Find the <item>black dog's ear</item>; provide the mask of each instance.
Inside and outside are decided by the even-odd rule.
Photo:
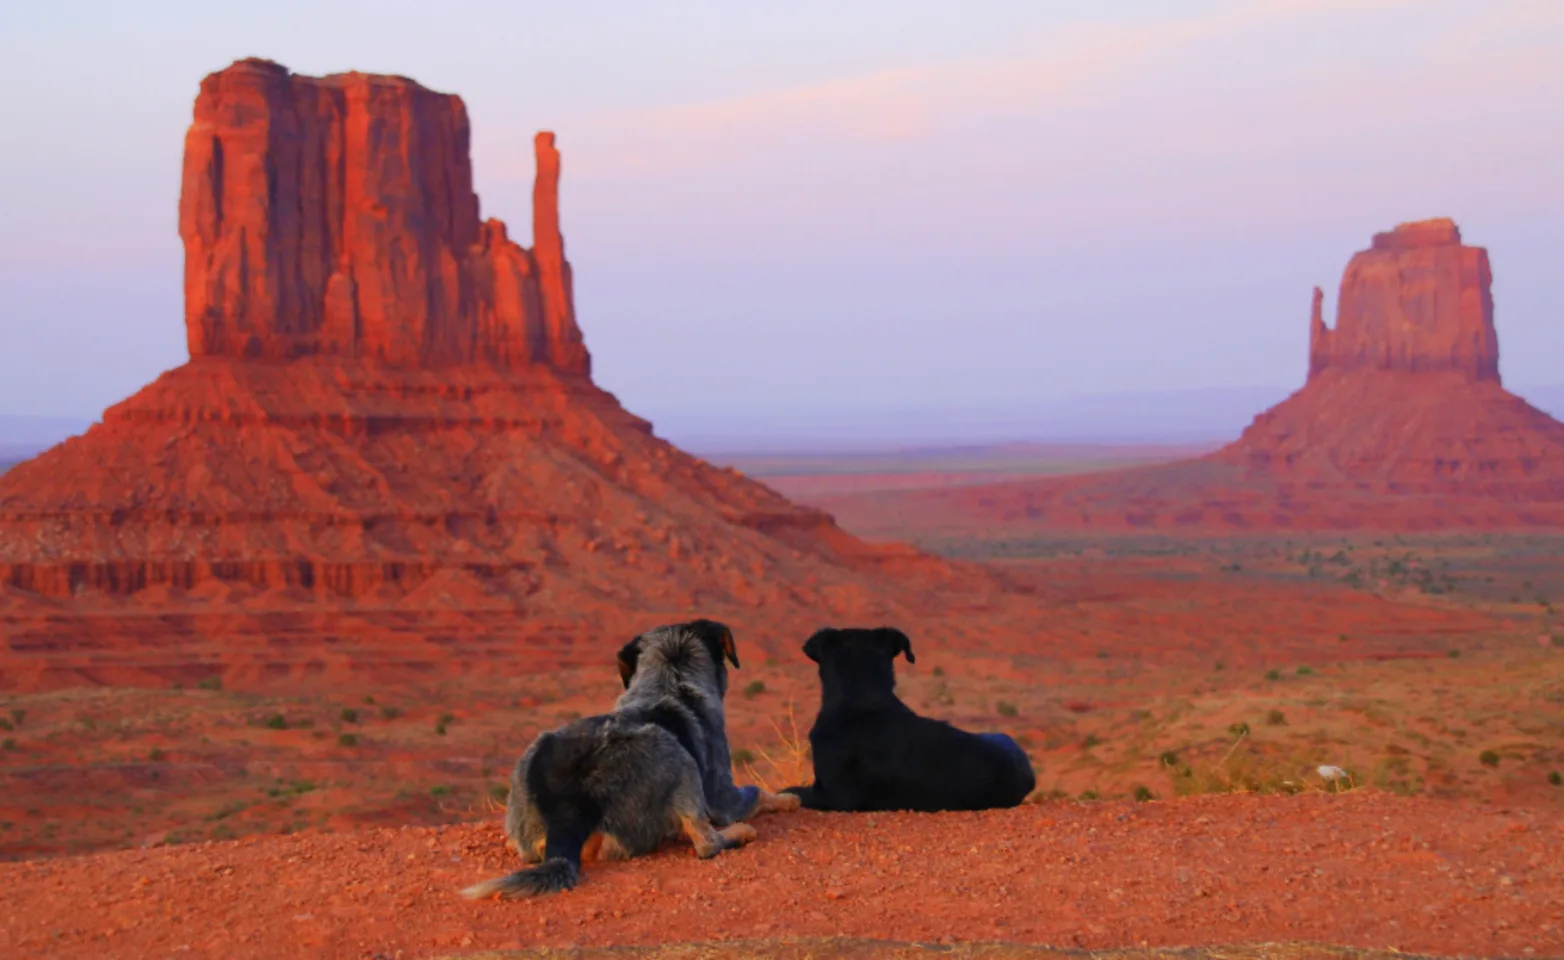
[[[891,655],[893,659],[898,653],[903,654],[909,663],[915,663],[915,658],[910,645],[910,640],[905,633],[896,628],[882,627],[877,631],[881,637],[889,642],[891,647]]]
[[[719,660],[725,658],[737,669],[740,665],[737,657],[734,636],[730,628],[725,624],[707,619],[699,619],[688,624],[688,628],[697,634],[707,645],[714,659]]]
[[[829,639],[840,633],[834,628],[820,628],[803,645],[803,651],[808,658],[815,662],[819,662],[824,652],[825,646]]]
[[[641,651],[641,636],[637,636],[619,650],[617,657],[617,662],[623,685],[627,690],[635,672]]]

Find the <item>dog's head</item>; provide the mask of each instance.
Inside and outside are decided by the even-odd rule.
[[[890,691],[894,689],[894,658],[901,653],[910,664],[916,662],[908,636],[899,629],[888,627],[873,628],[823,628],[810,637],[803,646],[804,654],[819,664],[822,681],[841,685],[843,689]]]
[[[660,674],[676,674],[686,679],[704,679],[715,687],[719,697],[725,695],[727,688],[727,663],[740,667],[733,633],[727,625],[708,619],[697,620],[655,628],[636,637],[619,650],[617,658],[622,683],[627,691],[644,665],[650,669],[654,663]]]

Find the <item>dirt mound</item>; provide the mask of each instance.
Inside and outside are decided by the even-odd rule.
[[[848,937],[933,943],[998,941],[1092,949],[1312,942],[1447,955],[1549,955],[1564,950],[1564,867],[1553,853],[1564,839],[1564,819],[1558,812],[1515,811],[1355,792],[1339,796],[1227,797],[1152,803],[1048,804],[980,814],[779,815],[759,819],[756,843],[705,862],[678,847],[640,861],[588,865],[582,886],[566,895],[530,902],[465,902],[454,890],[514,865],[495,822],[440,828],[301,835],[0,865],[11,908],[0,922],[0,952],[69,958],[122,956],[271,957],[281,952],[348,958],[473,954],[485,950]]]
[[[535,670],[577,661],[577,641],[628,636],[652,623],[701,614],[739,618],[764,610],[771,634],[740,641],[789,644],[825,619],[894,617],[936,591],[956,589],[982,605],[1004,593],[996,578],[899,548],[870,547],[841,532],[826,513],[792,504],[768,488],[679,452],[591,382],[558,225],[559,157],[550,134],[539,135],[532,250],[508,241],[503,223],[478,221],[462,101],[394,76],[298,77],[267,61],[243,61],[204,80],[187,141],[181,213],[191,360],[106,412],[100,424],[0,477],[0,684],[16,690],[69,684],[193,682],[218,673],[227,685],[360,676],[383,681],[509,664]]]

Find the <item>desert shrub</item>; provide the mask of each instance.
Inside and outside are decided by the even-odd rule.
[[[17,727],[22,725],[26,715],[27,711],[21,708],[13,708],[10,712],[11,719]]]
[[[1100,739],[1094,734],[1088,734],[1081,742],[1081,749],[1090,749],[1100,744]]]
[[[341,721],[348,723],[355,723],[358,719],[358,714],[356,710],[351,708],[344,708],[341,712]]]
[[[732,752],[731,757],[732,763],[736,766],[743,766],[755,763],[756,759],[755,755],[751,750],[740,748]]]
[[[0,741],[0,749],[7,751],[15,751],[17,748],[17,741],[13,738],[8,738],[3,741]]]
[[[264,722],[264,726],[269,729],[278,730],[282,730],[287,729],[288,725],[285,717],[281,713],[270,715]]]
[[[1155,794],[1147,787],[1143,785],[1136,785],[1133,790],[1133,797],[1136,802],[1146,802],[1155,799]]]
[[[222,682],[220,677],[214,675],[202,679],[196,684],[199,689],[211,691],[218,691],[222,689]]]
[[[1250,726],[1245,722],[1240,722],[1229,725],[1228,732],[1235,737],[1247,736],[1250,732]]]
[[[434,728],[434,733],[438,736],[447,736],[447,727],[445,723],[441,722],[436,724]]]
[[[14,728],[13,724],[8,720],[4,718],[0,718],[0,730],[9,731],[13,730]]]
[[[1214,666],[1215,671],[1219,672],[1225,670],[1225,663],[1221,661],[1217,661]]]
[[[1552,786],[1559,786],[1564,785],[1564,774],[1556,770],[1549,773],[1547,780]]]
[[[1448,657],[1454,659],[1461,657],[1461,651],[1457,648],[1453,648],[1447,652]]]
[[[1079,796],[1080,801],[1096,801],[1100,799],[1099,793],[1095,790],[1085,790]]]
[[[1500,762],[1500,757],[1498,753],[1492,750],[1484,750],[1479,755],[1479,762],[1483,765],[1492,768],[1497,767]]]
[[[357,741],[356,735],[349,733],[342,733],[338,739],[338,745],[345,747],[351,747],[356,745]]]
[[[161,762],[166,756],[165,752],[159,748],[153,748],[148,755],[149,762]]]
[[[430,788],[430,792],[431,796],[438,797],[447,795],[451,792],[449,787],[444,785],[436,785]]]
[[[1552,645],[1555,647],[1559,647],[1564,648],[1564,633],[1559,634],[1554,634],[1551,639]]]
[[[746,697],[753,697],[765,692],[766,688],[763,681],[758,679],[751,682],[744,687],[743,692]]]
[[[1159,763],[1167,767],[1176,767],[1180,761],[1176,752],[1170,750],[1162,753],[1159,757]]]
[[[998,701],[996,705],[996,711],[1000,716],[1012,718],[1018,716],[1018,709],[1015,704],[1005,701]]]
[[[401,709],[392,705],[384,705],[380,707],[380,712],[384,720],[393,720],[402,715]]]
[[[943,668],[939,666],[935,666],[932,671],[932,675],[936,677],[942,677],[946,674]]]
[[[376,702],[374,697],[371,695],[366,695],[363,699],[364,705],[375,705]]]
[[[1108,659],[1110,655],[1109,651],[1101,649],[1097,651],[1096,657],[1100,659]]]
[[[1308,676],[1313,674],[1314,672],[1313,668],[1306,666],[1299,666],[1296,671],[1297,676]]]
[[[1280,678],[1280,673],[1278,670],[1272,669],[1265,674],[1265,679],[1271,681],[1278,681]]]
[[[456,718],[454,714],[447,712],[440,714],[437,722],[442,725],[448,725],[454,722]]]
[[[1267,715],[1267,724],[1273,726],[1285,725],[1286,721],[1284,712],[1278,709],[1271,709]]]

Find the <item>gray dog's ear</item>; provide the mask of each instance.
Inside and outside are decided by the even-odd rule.
[[[898,653],[903,654],[909,663],[915,663],[915,658],[910,645],[910,640],[906,634],[896,628],[882,627],[877,632],[881,637],[889,642],[891,647],[891,655],[893,659]]]
[[[641,636],[637,636],[619,650],[617,657],[617,662],[623,685],[627,689],[636,670],[641,650]]]
[[[732,630],[725,624],[707,619],[698,619],[686,625],[709,647],[715,660],[726,658],[736,669],[740,666],[736,653],[736,646]]]
[[[839,632],[834,628],[821,628],[814,633],[804,644],[802,649],[805,655],[813,661],[819,663],[828,640]]]

